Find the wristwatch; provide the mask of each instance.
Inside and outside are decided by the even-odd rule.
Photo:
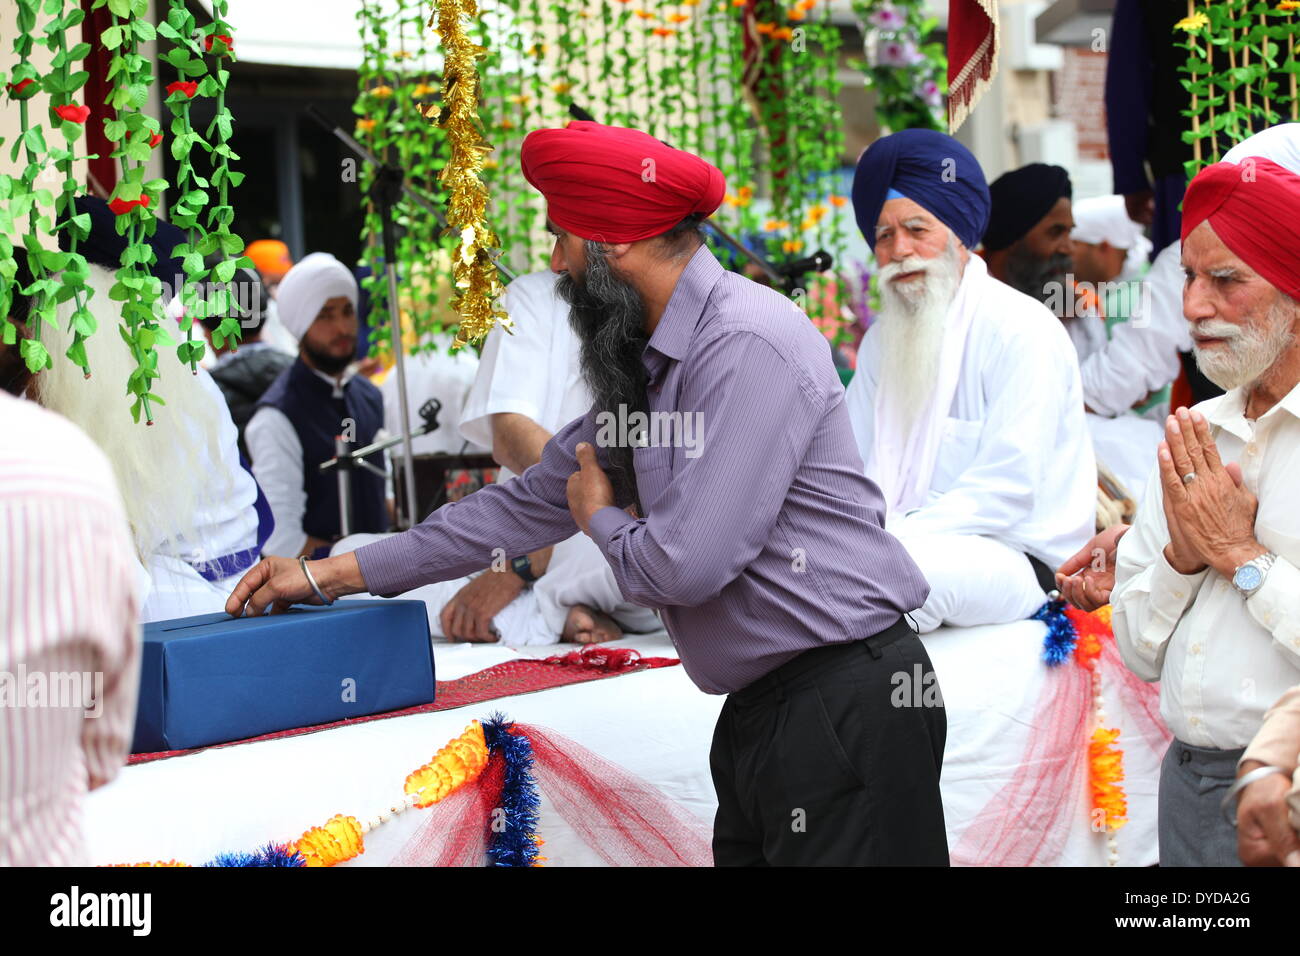
[[[537,575],[533,573],[530,560],[526,554],[511,560],[511,569],[527,584],[531,584],[537,581]]]
[[[1249,598],[1261,588],[1264,582],[1268,571],[1275,561],[1277,556],[1270,551],[1265,553],[1241,565],[1235,571],[1231,583],[1244,598]]]

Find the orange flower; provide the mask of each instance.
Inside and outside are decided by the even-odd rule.
[[[634,10],[635,15],[640,18],[648,20],[656,17],[655,13],[638,8]]]
[[[377,124],[377,121],[373,119],[359,119],[356,124],[357,129],[364,133],[371,133],[375,128]]]
[[[308,867],[332,866],[353,858],[364,852],[361,826],[354,816],[335,815],[324,826],[309,829],[293,846],[304,858]]]
[[[801,0],[796,4],[796,8],[806,11],[811,11],[816,5],[818,0]]]
[[[690,16],[686,14],[676,13],[668,15],[668,20],[673,23],[681,23],[691,20]]]
[[[393,96],[393,88],[385,84],[374,87],[370,91],[371,95],[379,99],[385,99]]]
[[[756,31],[757,32],[762,35],[770,35],[776,30],[776,24],[772,22],[758,22],[755,27]]]
[[[786,15],[789,20],[799,21],[805,19],[806,13],[804,9],[797,7],[796,8],[789,10]]]
[[[1282,0],[1275,9],[1280,12],[1288,12],[1300,9],[1300,0]]]
[[[655,36],[666,37],[674,35],[675,31],[673,29],[664,27],[655,27],[652,31]]]
[[[772,219],[767,219],[764,225],[764,229],[767,231],[774,231],[789,228],[789,221]]]
[[[507,119],[502,119],[499,125],[501,129],[506,130],[510,130],[515,128],[515,124],[511,120]]]
[[[551,88],[557,95],[562,95],[568,92],[572,87],[571,83],[561,81],[553,84]]]
[[[845,197],[834,195],[828,197],[831,204],[836,207],[843,207],[847,201]]]
[[[436,86],[425,83],[420,83],[413,89],[412,94],[413,98],[417,98],[434,94],[439,90]]]
[[[804,244],[802,240],[787,240],[782,243],[782,250],[787,253],[796,253],[802,250]]]
[[[509,102],[519,105],[527,104],[530,100],[530,96],[527,94],[516,94],[518,95],[513,95],[507,98]]]
[[[773,39],[780,40],[790,40],[793,36],[793,32],[791,28],[782,26],[775,29],[772,33]]]

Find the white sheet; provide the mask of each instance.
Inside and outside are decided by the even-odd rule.
[[[709,743],[722,698],[703,694],[691,684],[680,667],[671,667],[499,700],[455,710],[364,723],[319,733],[228,748],[126,768],[115,782],[89,796],[85,823],[91,859],[97,864],[175,859],[199,865],[219,852],[251,849],[265,841],[288,841],[339,812],[366,818],[400,798],[404,778],[471,721],[499,710],[515,720],[551,727],[646,779],[705,820],[711,821],[716,804],[708,768]],[[941,683],[948,716],[948,735],[942,784],[950,847],[1016,767],[1032,729],[1031,722],[1046,670],[1040,659],[1044,626],[1033,621],[1009,625],[936,631],[924,638]],[[1110,689],[1106,688],[1109,723],[1122,729],[1130,823],[1117,834],[1122,865],[1148,865],[1156,861],[1155,802],[1158,760],[1132,732]],[[542,657],[573,646],[524,648],[436,643],[435,658],[440,681],[462,676],[525,653]],[[540,829],[547,865],[599,865],[599,861],[544,801]],[[421,810],[401,815],[365,837],[366,852],[349,865],[385,865],[420,824]],[[1086,791],[1080,795],[1062,864],[1105,865],[1105,836],[1090,831]],[[665,633],[616,641],[650,655],[675,656]]]

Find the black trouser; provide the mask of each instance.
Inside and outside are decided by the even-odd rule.
[[[870,639],[808,650],[726,700],[715,731],[710,756],[712,776],[719,803],[714,825],[713,846],[715,865],[948,865],[948,853],[939,783],[947,720],[927,652],[903,619]]]

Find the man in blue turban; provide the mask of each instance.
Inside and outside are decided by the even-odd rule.
[[[1085,421],[1078,363],[1067,333],[1041,303],[990,276],[982,258],[971,254],[989,225],[990,197],[982,169],[968,150],[949,136],[929,130],[906,130],[876,141],[859,160],[853,191],[856,219],[876,257],[881,310],[864,339],[845,399],[867,475],[881,487],[887,508],[887,528],[903,542],[931,585],[930,598],[913,616],[922,634],[940,627],[1003,623],[1026,618],[1042,604],[1054,568],[1088,539],[1094,527],[1096,469]]]

